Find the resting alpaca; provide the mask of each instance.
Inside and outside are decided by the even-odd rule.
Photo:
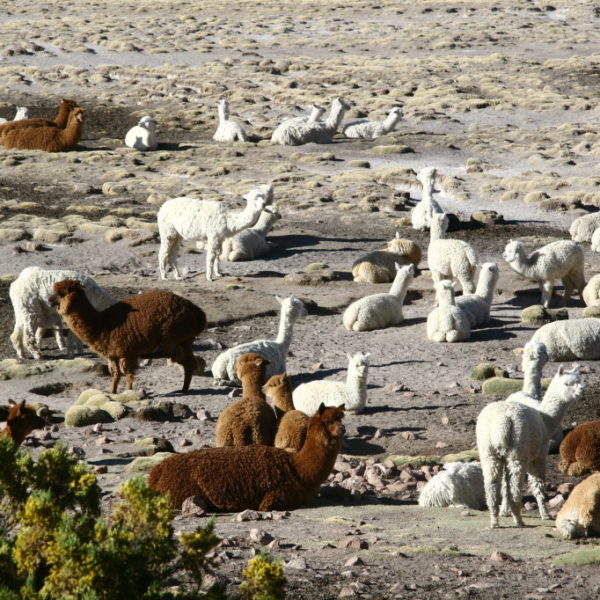
[[[431,216],[430,235],[430,242],[428,248],[428,265],[435,285],[443,279],[457,279],[460,283],[464,294],[472,294],[475,290],[475,273],[479,259],[478,254],[470,244],[464,241],[455,239],[446,239],[445,237],[448,226],[448,219],[445,213],[436,213]]]
[[[570,227],[569,231],[571,238],[574,242],[590,242],[594,232],[600,225],[600,212],[595,212],[595,213],[584,215],[573,220]]]
[[[277,296],[277,300],[281,305],[281,312],[278,333],[275,340],[256,340],[235,346],[219,354],[212,365],[212,373],[217,385],[241,385],[236,375],[235,366],[238,359],[243,353],[254,352],[271,361],[268,367],[266,376],[270,377],[274,374],[285,372],[286,368],[286,358],[291,343],[293,326],[297,320],[306,316],[307,312],[303,302],[293,296],[283,299]]]
[[[240,124],[230,119],[229,103],[227,99],[222,99],[217,102],[219,124],[215,133],[213,136],[213,140],[221,142],[228,142],[239,141],[243,142],[247,141],[247,136],[244,130]]]
[[[445,463],[442,471],[436,474],[420,491],[418,503],[422,507],[443,507],[460,505],[479,510],[485,510],[486,506],[482,469],[479,462],[464,463],[460,462]]]
[[[41,344],[44,330],[50,328],[54,329],[56,341],[60,350],[72,354],[76,346],[80,353],[83,345],[71,333],[67,338],[66,346],[63,334],[64,324],[55,307],[51,305],[49,299],[53,292],[52,287],[55,282],[70,279],[78,280],[82,285],[89,300],[97,310],[102,310],[115,303],[116,299],[103,290],[92,278],[80,272],[72,270],[47,270],[34,266],[23,269],[15,281],[10,285],[9,293],[15,316],[15,326],[10,339],[19,358],[23,359],[25,348],[37,360],[42,359]]]
[[[265,373],[270,361],[255,353],[245,353],[239,359],[237,365],[237,376],[242,382],[242,399],[227,406],[220,414],[216,426],[216,447],[231,446],[243,446],[252,444],[265,445],[272,445],[275,426],[275,413],[266,401],[262,388],[266,378]]]
[[[596,420],[579,425],[569,432],[560,445],[560,452],[561,460],[559,464],[559,469],[564,473],[568,475],[577,477],[591,471],[600,471],[600,420]]]
[[[490,322],[490,311],[495,289],[499,276],[499,271],[496,263],[486,262],[481,265],[477,287],[474,294],[468,294],[455,298],[456,306],[462,310],[466,315],[470,323],[471,328],[475,328]]]
[[[66,280],[53,285],[54,295],[49,302],[58,306],[58,312],[62,315],[70,329],[95,352],[108,360],[109,370],[112,376],[112,393],[116,393],[121,376],[126,374],[127,388],[131,390],[139,356],[150,355],[165,356],[184,367],[184,380],[182,391],[187,391],[197,363],[192,350],[193,339],[206,329],[206,317],[201,309],[186,299],[167,291],[153,291],[139,294],[116,303],[103,311],[97,311],[88,300],[80,283],[74,280]]]
[[[600,305],[600,274],[596,274],[589,280],[582,293],[582,297],[586,305],[589,306]]]
[[[42,118],[24,119],[9,122],[4,124],[0,124],[0,142],[7,133],[14,130],[24,128],[47,127],[53,127],[63,129],[66,127],[70,113],[77,105],[76,101],[71,99],[61,99],[59,109],[55,120],[51,120]]]
[[[361,412],[367,401],[367,379],[370,354],[359,352],[353,355],[347,354],[348,360],[347,378],[345,382],[322,380],[312,381],[298,386],[293,393],[293,403],[296,409],[310,415],[322,402],[327,406],[345,406],[346,410],[357,413]]]
[[[342,131],[346,137],[351,138],[373,139],[386,134],[393,130],[404,114],[401,107],[393,107],[386,119],[381,121],[365,121],[367,120],[354,121],[344,125]]]
[[[148,482],[151,487],[165,494],[170,492],[170,503],[179,508],[185,499],[192,496],[197,496],[204,500],[209,511],[225,512],[251,509],[263,511],[295,509],[310,500],[331,472],[341,445],[343,433],[343,407],[338,408],[321,406],[310,420],[305,444],[298,453],[289,453],[282,449],[265,446],[251,446],[202,449],[185,454],[174,455],[153,467],[149,474]]]
[[[0,118],[0,124],[17,121],[29,118],[29,108],[22,106],[17,106],[15,115],[12,121],[4,118]]]
[[[546,347],[542,342],[530,341],[524,347],[522,358],[522,369],[524,377],[522,390],[509,395],[506,400],[522,402],[531,406],[537,408],[541,399],[541,381],[543,368],[548,361],[548,355]]]
[[[17,404],[10,400],[9,401],[10,406],[6,426],[0,433],[0,437],[8,437],[12,439],[16,445],[21,445],[27,435],[29,435],[33,430],[42,428],[47,425],[46,421],[42,418],[38,416],[34,408],[26,404],[24,400]]]
[[[439,306],[433,309],[428,315],[426,326],[427,338],[432,341],[439,342],[460,342],[469,340],[471,333],[471,328],[469,320],[466,314],[456,304],[454,293],[454,283],[448,280],[441,280],[436,287],[436,295]]]
[[[219,266],[219,258],[223,241],[241,231],[254,225],[258,219],[268,200],[270,186],[252,190],[244,196],[247,202],[244,211],[231,211],[222,202],[186,197],[180,197],[168,200],[160,208],[157,217],[160,236],[159,263],[160,278],[166,279],[168,267],[172,267],[176,279],[181,279],[177,264],[177,258],[182,240],[205,240],[206,256],[206,278],[210,281],[215,277],[220,277]]]
[[[563,536],[570,539],[582,537],[600,536],[600,473],[596,473],[577,484],[556,516],[556,527]]]
[[[525,277],[537,282],[541,291],[541,302],[545,307],[549,306],[552,296],[554,279],[561,278],[564,288],[563,304],[566,304],[575,288],[581,295],[585,286],[584,267],[584,255],[583,248],[574,242],[567,240],[560,240],[547,244],[527,257],[523,244],[517,241],[509,241],[502,256],[507,261],[513,270]]]
[[[548,514],[544,504],[544,487],[549,438],[561,421],[570,404],[581,395],[583,390],[577,366],[566,372],[561,365],[537,409],[518,402],[506,401],[493,402],[485,407],[478,416],[476,427],[477,444],[484,476],[486,499],[490,514],[492,528],[498,527],[501,482],[508,472],[507,500],[515,522],[519,527],[524,525],[521,515],[521,487],[524,473],[528,473],[530,486],[536,499],[541,519],[548,519]]]
[[[544,343],[551,361],[581,360],[595,360],[600,358],[600,318],[583,318],[581,319],[571,319],[552,322],[542,326],[532,336],[532,341],[538,341]]]
[[[427,167],[419,171],[416,178],[422,183],[422,197],[420,202],[412,209],[411,216],[412,228],[423,231],[430,228],[431,224],[431,220],[434,213],[442,214],[444,212],[440,205],[433,197],[433,191],[436,172],[436,168],[432,167]]]
[[[283,121],[275,130],[272,135],[271,140],[272,143],[277,143],[281,145],[287,145],[287,139],[293,139],[296,134],[296,128],[305,123],[314,123],[318,121],[325,112],[325,108],[322,106],[314,103],[311,108],[311,112],[309,116],[303,116],[290,118]]]
[[[414,266],[410,265],[401,267],[396,266],[397,273],[389,293],[375,294],[367,296],[356,301],[349,305],[343,314],[343,325],[348,330],[361,331],[379,329],[399,324],[404,320],[403,311],[403,305],[407,291],[414,278]]]
[[[295,410],[292,397],[292,384],[288,374],[273,375],[263,387],[263,391],[271,401],[275,409],[278,419],[274,442],[274,446],[291,452],[295,452],[301,449],[305,441],[308,424],[308,416],[299,410]]]
[[[355,281],[359,281],[373,283],[385,283],[393,281],[396,275],[396,265],[401,266],[411,264],[416,268],[421,260],[422,256],[420,247],[414,242],[410,240],[401,238],[397,231],[395,238],[389,241],[385,250],[375,251],[360,257],[353,263],[352,270],[352,274]]]
[[[82,135],[84,120],[84,110],[77,107],[70,112],[66,127],[63,129],[53,126],[30,127],[17,129],[8,132],[0,140],[6,149],[39,150],[50,152],[60,152],[72,150],[76,147]]]
[[[139,121],[137,125],[129,129],[125,137],[125,144],[131,148],[143,151],[157,149],[158,143],[155,130],[156,126],[156,122],[151,116],[144,116]]]

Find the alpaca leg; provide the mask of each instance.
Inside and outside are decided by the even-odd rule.
[[[62,327],[62,323],[53,326],[55,338],[57,345],[61,352],[67,352],[68,348],[64,337]]]
[[[553,280],[548,281],[543,281],[540,283],[541,295],[541,304],[545,307],[549,307],[552,298],[553,288]]]
[[[181,390],[183,393],[189,389],[193,373],[196,368],[197,364],[195,357],[192,350],[191,344],[187,345],[181,347],[181,356],[171,359],[182,365],[184,369],[184,379],[183,386]]]
[[[502,475],[502,467],[498,459],[491,456],[481,457],[481,461],[483,473],[486,500],[490,513],[490,528],[497,528],[499,524],[498,519],[500,500],[500,482]]]
[[[208,238],[206,246],[206,276],[207,280],[212,281],[214,277],[220,277],[219,267],[218,260],[219,262],[220,244],[219,240],[212,238]]]
[[[159,269],[161,279],[167,279],[167,271],[170,266],[173,270],[176,279],[181,279],[178,269],[177,260],[182,240],[182,238],[175,232],[168,235],[161,235],[161,244],[159,250]]]
[[[546,469],[546,459],[544,457],[533,462],[529,470],[529,475],[528,479],[529,486],[537,502],[540,518],[546,520],[550,518],[545,505],[545,482],[544,484]]]
[[[109,358],[108,362],[108,366],[109,372],[112,376],[112,393],[117,393],[118,385],[120,381],[121,377],[121,372],[119,368],[119,365],[117,361]]]
[[[589,472],[588,468],[579,462],[576,461],[567,466],[563,471],[567,475],[575,477],[579,477]]]
[[[41,360],[42,356],[40,349],[41,346],[37,343],[36,335],[38,330],[37,318],[29,312],[25,318],[23,326],[24,335],[23,338],[25,347],[36,360]]]
[[[501,490],[502,500],[500,511],[500,516],[510,516],[509,496],[510,476],[508,469],[504,469],[502,479],[502,486]]]
[[[563,296],[563,306],[565,306],[570,298],[575,287],[574,282],[569,275],[568,275],[561,279],[563,284],[564,289]]]
[[[133,386],[134,374],[138,366],[138,362],[137,357],[125,357],[119,359],[119,367],[120,371],[126,375],[126,389],[131,390]],[[117,393],[114,390],[113,393]]]
[[[20,359],[24,359],[24,346],[23,341],[24,333],[22,324],[16,322],[12,333],[10,336],[10,340],[17,355]]]
[[[523,474],[523,470],[520,461],[513,459],[508,459],[505,466],[508,472],[508,484],[507,488],[508,496],[508,501],[516,526],[525,526],[521,516],[521,507]]]

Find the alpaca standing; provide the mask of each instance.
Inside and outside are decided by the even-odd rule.
[[[155,130],[156,126],[156,122],[151,116],[144,116],[139,121],[137,125],[129,129],[125,137],[125,143],[128,147],[143,151],[150,150],[156,150],[158,146],[157,136]]]
[[[541,519],[548,519],[548,514],[544,504],[544,487],[549,438],[563,418],[566,411],[572,402],[581,396],[583,389],[577,365],[570,371],[565,371],[561,364],[537,409],[519,402],[501,401],[488,404],[478,416],[476,427],[477,444],[483,471],[487,505],[490,511],[491,527],[498,527],[501,483],[507,471],[509,479],[507,498],[515,522],[519,527],[524,525],[521,515],[521,490],[524,473],[528,473],[530,486],[537,502]]]
[[[344,125],[342,132],[349,138],[373,139],[386,134],[393,130],[401,119],[403,115],[403,111],[401,107],[393,107],[385,120],[379,121],[370,121],[364,120],[354,121]]]
[[[206,240],[206,277],[210,282],[215,277],[220,277],[219,260],[223,240],[255,224],[266,204],[268,194],[262,189],[254,189],[244,196],[247,202],[244,211],[231,211],[222,202],[186,197],[180,197],[168,200],[160,208],[157,217],[160,236],[159,263],[160,278],[166,279],[168,267],[172,267],[176,280],[181,278],[177,264],[177,258],[182,240]]]
[[[77,105],[76,101],[71,99],[61,99],[58,112],[54,120],[42,118],[22,119],[8,122],[0,125],[0,142],[7,133],[16,129],[42,127],[53,127],[63,129],[66,127],[70,113]]]
[[[241,385],[236,373],[236,362],[241,355],[248,352],[254,352],[271,361],[267,371],[267,377],[286,371],[286,359],[292,339],[293,326],[296,321],[306,316],[307,312],[304,303],[293,296],[283,299],[277,296],[276,298],[281,307],[281,312],[278,333],[275,340],[256,340],[235,346],[219,354],[212,365],[212,373],[216,383],[220,385]]]
[[[442,280],[436,286],[436,295],[439,305],[430,312],[427,318],[426,329],[428,339],[437,342],[460,342],[469,340],[471,332],[471,328],[469,320],[466,314],[456,304],[454,293],[454,283],[448,280]]]
[[[213,137],[213,140],[221,142],[228,142],[239,141],[243,142],[247,141],[247,136],[244,130],[240,124],[230,119],[229,104],[228,100],[224,99],[220,99],[217,104],[218,110],[219,125]]]
[[[455,299],[455,305],[464,312],[469,320],[472,329],[490,322],[490,310],[496,285],[499,278],[499,269],[495,262],[486,262],[481,265],[477,286],[474,294],[466,294]]]
[[[417,178],[422,185],[422,196],[421,200],[413,209],[411,213],[412,228],[423,231],[430,228],[432,217],[434,213],[441,214],[444,212],[438,202],[433,198],[434,184],[437,171],[435,167],[427,167],[420,170],[417,175]]]
[[[22,106],[17,106],[15,115],[12,121],[4,118],[0,118],[0,124],[11,122],[18,121],[29,118],[29,108]]]

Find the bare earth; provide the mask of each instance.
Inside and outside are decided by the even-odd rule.
[[[539,301],[538,289],[509,270],[500,255],[508,239],[522,239],[529,249],[567,236],[570,220],[600,204],[598,169],[598,31],[600,13],[593,3],[559,0],[550,4],[521,0],[334,2],[241,1],[227,5],[217,1],[129,2],[38,2],[22,0],[3,11],[0,41],[0,116],[12,118],[15,104],[29,106],[33,116],[54,116],[60,97],[74,97],[86,110],[87,124],[78,151],[53,155],[32,151],[0,151],[0,359],[16,358],[8,337],[14,325],[7,286],[28,265],[85,270],[119,298],[161,287],[188,297],[207,312],[210,330],[197,340],[195,351],[210,364],[222,348],[260,337],[274,337],[279,318],[275,294],[310,299],[309,316],[297,324],[287,366],[297,384],[317,378],[344,379],[348,352],[370,351],[369,400],[365,413],[346,417],[345,455],[381,461],[392,455],[440,457],[474,448],[474,419],[485,404],[501,397],[484,395],[468,374],[479,361],[493,362],[518,378],[520,359],[513,351],[529,340],[534,328],[519,322],[520,310]],[[580,550],[600,552],[598,541],[567,542],[533,510],[526,511],[527,528],[488,529],[488,514],[460,509],[418,509],[414,487],[400,494],[359,493],[336,496],[330,485],[313,504],[279,520],[237,523],[231,514],[217,517],[217,530],[228,542],[220,551],[224,574],[234,583],[259,544],[248,535],[256,527],[276,538],[272,553],[286,561],[291,598],[597,598],[600,590],[599,566],[585,563]],[[499,261],[501,272],[491,326],[474,332],[468,344],[434,344],[425,338],[425,320],[434,300],[425,258],[408,296],[404,325],[375,332],[346,332],[340,314],[350,301],[389,287],[353,283],[349,268],[360,254],[383,247],[396,231],[427,249],[428,237],[407,227],[408,212],[421,195],[415,171],[429,165],[438,167],[437,199],[463,223],[452,235],[472,242],[484,260]],[[83,370],[74,363],[44,363],[45,371],[22,376],[36,361],[0,362],[0,406],[10,398],[46,403],[58,417],[52,430],[36,432],[29,444],[36,451],[60,439],[83,450],[111,501],[121,481],[128,478],[135,440],[155,436],[168,439],[181,452],[212,444],[216,417],[229,400],[230,389],[214,387],[210,376],[195,376],[189,393],[179,394],[182,372],[159,359],[138,371],[134,388],[151,401],[167,400],[187,404],[193,416],[164,423],[127,418],[97,427],[66,428],[59,418],[85,388],[109,389],[109,379],[95,355],[87,355],[100,368]],[[184,281],[158,280],[156,211],[166,198],[183,195],[222,199],[234,208],[244,204],[240,195],[264,181],[273,183],[282,219],[270,236],[276,250],[260,261],[223,264],[224,279],[206,282],[203,256],[186,243],[179,261],[188,274]],[[306,112],[314,101],[326,104],[339,94],[353,105],[346,118],[383,118],[393,106],[402,104],[405,116],[395,131],[376,141],[335,139],[331,145],[270,146],[270,133],[282,119]],[[216,127],[216,101],[229,97],[232,113],[253,137],[250,143],[218,144],[210,139]],[[564,428],[599,417],[597,364],[584,361],[586,395],[566,416]],[[157,119],[160,148],[143,154],[123,146],[125,132],[147,113]],[[336,278],[318,284],[300,285],[282,279],[312,263],[326,263]],[[468,220],[479,207],[503,213],[506,224],[478,228]],[[600,270],[600,262],[586,243],[586,279]],[[556,469],[556,455],[550,457],[549,490],[567,481]],[[200,520],[177,515],[176,530],[192,529]],[[46,358],[61,358],[52,338],[46,338]],[[570,317],[579,317],[584,304],[577,298],[569,304]],[[363,548],[343,547],[349,538],[364,540]],[[492,560],[495,550],[514,559]]]

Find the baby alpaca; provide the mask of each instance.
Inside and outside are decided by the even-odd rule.
[[[192,350],[193,339],[206,329],[206,317],[202,310],[187,299],[167,291],[154,291],[142,293],[115,303],[103,311],[97,311],[88,300],[80,283],[74,280],[66,280],[53,284],[54,295],[49,301],[58,307],[58,312],[62,315],[70,329],[95,352],[108,360],[109,370],[112,376],[112,393],[116,393],[122,375],[126,375],[127,389],[131,389],[140,356],[165,356],[184,367],[183,392],[188,389],[197,363]]]
[[[42,127],[53,127],[63,129],[66,127],[70,113],[77,105],[76,101],[71,99],[62,99],[59,106],[59,110],[54,120],[39,118],[28,118],[11,121],[0,125],[0,142],[7,133],[16,129]]]
[[[344,414],[343,407],[325,407],[322,403],[318,410],[310,419],[305,443],[298,453],[289,453],[282,449],[265,446],[248,446],[200,449],[192,452],[171,456],[151,469],[148,479],[149,486],[164,494],[169,493],[171,505],[179,508],[185,499],[191,496],[198,496],[204,500],[209,511],[229,512],[250,509],[262,511],[294,509],[309,501],[331,472],[341,446],[344,429],[341,420]]]
[[[455,298],[455,305],[464,312],[469,320],[472,329],[484,325],[490,321],[490,311],[495,289],[499,276],[499,270],[496,263],[486,262],[481,265],[477,287],[474,294],[468,294]]]
[[[576,243],[568,240],[560,240],[547,244],[527,257],[523,244],[517,241],[509,241],[502,256],[509,264],[513,270],[527,278],[537,282],[541,291],[541,304],[548,308],[552,296],[554,279],[561,278],[564,288],[563,302],[565,306],[575,288],[581,295],[585,286],[584,267],[584,252],[582,247]]]
[[[556,527],[565,538],[571,539],[583,537],[600,536],[600,473],[596,473],[577,484],[558,513],[556,519]]]
[[[397,273],[389,293],[375,294],[364,297],[350,304],[343,314],[343,323],[346,330],[363,331],[383,328],[399,324],[404,320],[403,311],[403,305],[407,291],[414,278],[414,264],[401,267],[396,266]]]
[[[579,425],[569,432],[560,445],[560,452],[561,460],[559,464],[559,469],[564,473],[568,475],[577,477],[591,471],[600,471],[600,420],[596,420]]]
[[[600,318],[582,318],[580,319],[570,319],[548,323],[539,328],[533,335],[531,339],[545,344],[550,361],[583,360],[593,360],[600,359]]]
[[[243,446],[252,444],[267,445],[273,445],[273,434],[275,427],[275,413],[266,401],[265,396],[262,391],[267,367],[271,362],[256,353],[248,353],[241,356],[237,364],[237,376],[242,382],[242,399],[227,406],[220,414],[216,426],[216,447],[229,446]]]
[[[482,469],[479,462],[464,463],[460,462],[453,462],[444,464],[443,469],[432,478],[420,491],[418,503],[420,507],[433,507],[464,506],[478,510],[485,510],[486,504]]]
[[[24,440],[33,430],[45,427],[47,424],[43,418],[38,416],[35,410],[32,406],[26,404],[24,399],[18,404],[9,399],[10,406],[6,426],[0,433],[0,437],[10,437],[16,445],[21,445]]]
[[[230,119],[229,107],[229,103],[227,99],[222,99],[217,103],[219,123],[217,130],[213,136],[213,140],[221,142],[228,142],[239,141],[243,142],[247,141],[247,136],[244,130],[240,124]]]
[[[344,125],[342,131],[346,137],[351,138],[373,139],[386,134],[393,130],[404,114],[401,107],[393,107],[384,121],[368,121],[364,120],[358,121],[354,121]]]
[[[345,382],[321,380],[312,381],[298,386],[293,393],[293,401],[294,407],[308,415],[312,414],[317,406],[323,403],[327,406],[345,406],[346,410],[357,413],[361,412],[367,401],[367,379],[370,354],[359,352],[353,355],[347,354],[348,362],[347,378]]]
[[[427,167],[419,171],[416,178],[422,183],[422,199],[413,209],[411,213],[412,228],[423,231],[430,228],[431,224],[431,220],[434,213],[442,214],[444,212],[440,205],[433,197],[433,191],[436,172],[436,168],[432,167]]]
[[[21,106],[17,106],[15,115],[12,122],[30,118],[29,117],[29,111],[28,107]],[[4,123],[11,122],[10,120],[4,118],[0,118],[0,124]]]
[[[561,365],[537,409],[519,402],[505,401],[494,402],[484,407],[477,419],[476,436],[484,478],[486,502],[490,511],[491,528],[498,527],[501,483],[505,477],[510,481],[506,491],[508,503],[515,522],[519,527],[524,525],[521,515],[521,488],[524,474],[528,473],[530,486],[537,502],[541,519],[548,519],[548,514],[544,504],[544,490],[549,438],[563,418],[566,411],[572,402],[581,396],[583,390],[577,366],[567,372]]]
[[[427,336],[429,340],[437,342],[455,342],[468,341],[471,334],[471,327],[469,319],[466,314],[456,304],[454,293],[454,286],[452,282],[448,280],[441,280],[436,287],[436,295],[439,305],[427,316]]]
[[[128,147],[142,151],[151,150],[156,150],[158,146],[157,136],[155,132],[156,122],[151,116],[144,116],[139,121],[137,125],[129,129],[125,137],[125,143]]]

